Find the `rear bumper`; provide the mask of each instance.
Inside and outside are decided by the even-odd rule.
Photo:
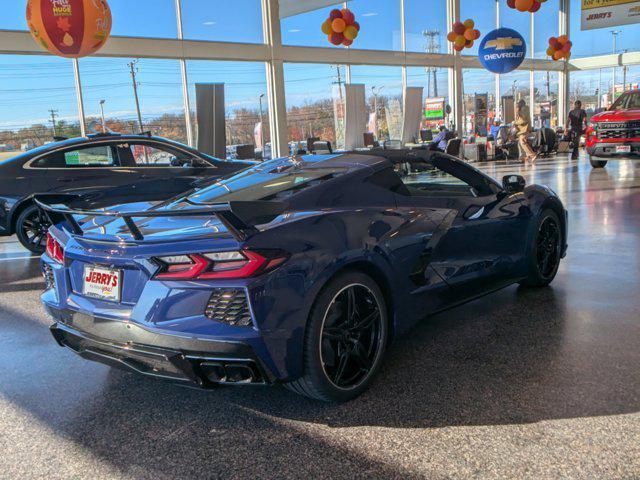
[[[592,156],[607,158],[629,158],[640,157],[640,142],[624,142],[608,143],[602,142],[604,143],[597,143],[591,147],[587,147],[587,153]],[[631,153],[616,153],[616,146],[631,146]]]
[[[275,382],[275,377],[265,366],[254,352],[250,345],[240,342],[215,341],[187,336],[160,333],[146,329],[132,322],[104,319],[76,312],[59,310],[45,304],[46,309],[56,322],[50,329],[59,345],[69,348],[84,358],[142,374],[209,389],[217,384],[270,384]]]

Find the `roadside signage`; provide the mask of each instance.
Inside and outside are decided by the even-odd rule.
[[[582,22],[581,26],[582,30],[588,30],[640,23],[640,1],[636,0],[582,0]]]
[[[445,118],[445,98],[428,98],[425,102],[425,106],[424,115],[426,120],[441,120]]]

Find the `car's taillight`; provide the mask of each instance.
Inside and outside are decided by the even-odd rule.
[[[284,262],[287,257],[281,253],[265,255],[249,250],[228,252],[203,253],[161,257],[155,259],[160,265],[160,269],[154,278],[162,280],[185,280],[236,279],[247,278],[271,270]]]
[[[64,262],[64,251],[60,243],[49,233],[47,233],[46,254],[53,260],[61,264],[65,263]]]

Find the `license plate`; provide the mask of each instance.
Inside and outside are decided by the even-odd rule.
[[[88,265],[84,269],[83,294],[87,296],[115,302],[120,302],[121,298],[121,287],[122,273],[120,270],[97,266]]]
[[[627,145],[623,146],[616,146],[616,153],[631,153],[631,147],[630,145]]]

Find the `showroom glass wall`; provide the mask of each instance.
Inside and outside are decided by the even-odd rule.
[[[70,121],[69,135],[79,129],[79,118],[88,126],[101,115],[101,100],[108,121],[116,128],[131,131],[137,119],[131,77],[127,64],[140,57],[136,67],[143,127],[177,140],[194,142],[197,131],[190,135],[187,126],[195,123],[194,84],[201,82],[222,82],[226,83],[229,144],[254,141],[261,108],[267,139],[271,126],[281,148],[283,140],[300,140],[312,135],[336,139],[335,99],[346,81],[365,84],[370,115],[379,104],[377,131],[382,140],[394,134],[381,126],[390,103],[401,97],[403,85],[423,87],[424,99],[438,96],[463,106],[456,123],[472,134],[475,105],[468,96],[487,95],[496,115],[500,114],[500,97],[510,94],[516,81],[516,94],[530,102],[537,122],[551,125],[561,110],[562,96],[588,99],[595,109],[604,107],[620,92],[638,82],[636,67],[604,68],[596,60],[576,64],[581,71],[571,73],[567,90],[563,89],[564,74],[557,71],[563,64],[546,60],[547,37],[559,34],[560,22],[559,8],[568,1],[571,5],[569,28],[574,44],[574,58],[613,52],[613,37],[617,40],[616,52],[639,50],[637,25],[616,28],[615,36],[606,29],[590,32],[580,31],[580,0],[547,0],[535,16],[507,8],[505,0],[459,0],[460,19],[473,18],[484,34],[498,24],[517,28],[531,44],[526,68],[499,78],[481,69],[473,56],[477,48],[463,52],[464,61],[454,61],[445,38],[455,13],[446,6],[459,4],[454,0],[353,0],[349,2],[363,29],[353,48],[331,47],[319,28],[331,9],[325,5],[301,12],[315,1],[234,0],[232,16],[222,3],[213,9],[209,0],[109,0],[114,14],[113,35],[130,37],[128,43],[106,48],[103,56],[79,60],[80,82],[75,81],[72,61],[42,55],[35,45],[27,46],[26,37],[10,37],[14,30],[26,31],[24,16],[26,0],[14,0],[0,18],[2,44],[0,97],[6,99],[0,117],[0,131],[18,137],[16,127],[37,125],[52,132],[49,110],[53,110],[56,121]],[[462,88],[456,90],[452,69],[460,72]],[[266,6],[279,3],[280,19]],[[47,83],[37,82],[37,70],[43,69]],[[83,92],[83,109],[78,108],[77,93]],[[315,119],[302,128],[300,117]],[[342,64],[340,81],[337,77],[336,63]],[[151,45],[144,38],[164,39]],[[268,107],[282,109],[273,116]]]

